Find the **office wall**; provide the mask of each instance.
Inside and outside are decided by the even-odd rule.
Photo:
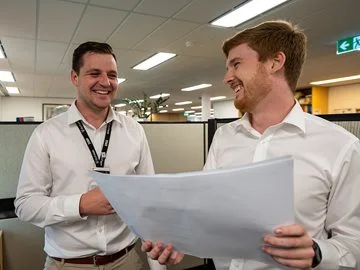
[[[0,121],[15,121],[17,117],[33,116],[36,121],[42,121],[42,104],[46,103],[51,104],[71,104],[74,99],[68,98],[70,99],[58,98],[60,99],[54,98],[41,98],[19,97],[2,97],[0,109]]]
[[[350,85],[337,86],[329,88],[329,112],[330,114],[346,112],[357,112],[356,109],[360,110],[360,84],[348,84]]]
[[[214,116],[216,118],[235,118],[239,117],[239,113],[237,109],[235,108],[233,100],[225,100],[227,101],[223,101],[213,102]]]

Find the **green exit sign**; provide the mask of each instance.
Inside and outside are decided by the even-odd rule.
[[[337,41],[337,54],[341,54],[346,53],[357,50],[360,50],[360,35],[358,36],[356,36],[343,39]]]

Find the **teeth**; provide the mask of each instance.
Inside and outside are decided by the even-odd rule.
[[[234,88],[235,93],[236,93],[242,89],[240,88],[242,87],[238,86]]]
[[[96,90],[95,92],[99,94],[104,94],[104,95],[109,93],[109,91],[105,90]]]

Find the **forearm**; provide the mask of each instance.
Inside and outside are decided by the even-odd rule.
[[[79,213],[79,202],[81,194],[62,196],[50,197],[42,195],[33,194],[31,195],[20,195],[15,201],[15,209],[16,213],[21,220],[29,222],[35,225],[43,228],[49,225],[60,223],[66,221],[70,221],[81,220],[82,218]]]

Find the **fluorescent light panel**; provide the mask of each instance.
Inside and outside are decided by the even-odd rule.
[[[178,102],[174,104],[176,105],[183,105],[192,104],[192,101],[185,101],[183,102]]]
[[[164,62],[176,56],[176,54],[172,53],[168,53],[160,52],[147,59],[144,61],[133,67],[133,69],[140,70],[147,70]]]
[[[182,88],[181,91],[192,91],[204,88],[210,87],[213,85],[211,84],[201,84],[193,86],[190,87]]]
[[[167,113],[169,111],[167,110],[160,110],[159,113]]]
[[[192,107],[190,108],[192,109],[202,109],[202,106],[194,106]]]
[[[120,104],[116,104],[113,106],[118,107],[123,107],[127,105],[123,103],[118,103]]]
[[[0,81],[9,82],[15,82],[15,80],[13,76],[12,72],[8,71],[0,71]]]
[[[311,82],[310,84],[314,85],[318,85],[334,83],[338,82],[347,81],[353,80],[360,79],[360,75],[356,75],[352,76],[344,77],[332,79],[320,81]]]
[[[118,84],[122,83],[123,82],[127,80],[124,78],[117,78],[118,82]]]
[[[161,93],[163,94],[153,95],[155,96],[150,96],[150,99],[157,99],[161,97],[163,97],[161,98],[167,97],[171,95],[168,93]]]
[[[172,109],[172,111],[184,111],[184,108],[175,108],[177,109]]]
[[[223,27],[233,27],[245,22],[283,3],[289,0],[253,0],[245,3],[237,8],[231,12],[226,14],[215,20],[210,24]]]
[[[0,59],[2,59],[6,58],[5,55],[5,53],[2,45],[0,42]]]
[[[20,94],[18,87],[6,87],[6,89],[9,95],[10,94]]]
[[[226,98],[226,96],[217,96],[215,97],[211,97],[210,100],[212,101],[221,100]]]
[[[190,113],[194,113],[196,111],[192,110],[188,110],[190,111],[185,111],[185,113],[190,114]]]

